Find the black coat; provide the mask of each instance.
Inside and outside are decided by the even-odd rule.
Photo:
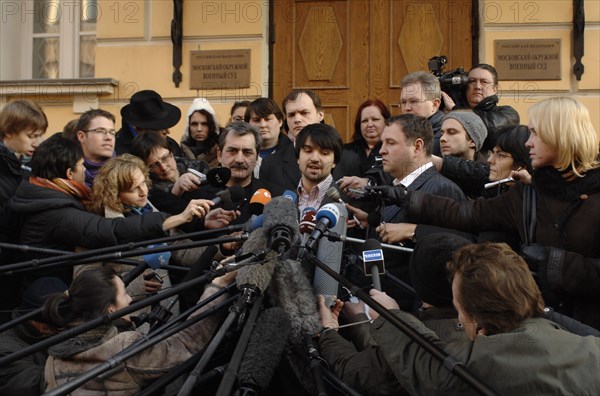
[[[262,185],[269,190],[274,197],[282,195],[285,190],[296,191],[301,175],[296,156],[294,145],[287,136],[280,134],[277,146],[275,152],[263,159],[260,166],[259,179]]]
[[[499,99],[497,95],[493,95],[483,99],[473,110],[483,121],[487,128],[488,134],[480,151],[490,150],[493,149],[497,129],[504,126],[513,125],[518,125],[520,122],[520,118],[518,112],[510,106],[497,106]]]
[[[20,160],[5,146],[0,144],[0,241],[5,241],[9,240],[11,226],[9,223],[9,217],[6,211],[6,205],[9,200],[14,194],[19,184],[26,175],[27,172],[22,169]]]
[[[19,217],[18,239],[21,244],[44,248],[72,251],[78,246],[93,249],[112,246],[130,242],[162,237],[167,235],[161,226],[167,215],[158,212],[137,216],[108,219],[87,211],[79,200],[65,193],[32,184],[24,180],[18,187],[14,196],[9,202],[9,209]],[[72,277],[72,268],[36,271],[33,278],[44,276],[58,276],[69,285]]]

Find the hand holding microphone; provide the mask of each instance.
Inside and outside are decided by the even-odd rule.
[[[403,206],[406,200],[407,195],[407,191],[405,187],[399,186],[395,186],[384,185],[380,186],[368,186],[364,188],[366,193],[371,196],[380,196],[386,203],[393,204],[399,206]]]

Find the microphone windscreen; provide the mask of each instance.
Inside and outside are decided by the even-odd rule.
[[[340,216],[340,209],[345,210],[345,208],[339,204],[327,204],[320,208],[316,215],[316,220],[318,221],[323,218],[329,219],[328,227],[330,228],[334,227],[337,223]]]
[[[370,213],[369,213],[367,217],[367,221],[369,225],[371,228],[375,228],[379,226],[380,225],[382,220],[382,216],[380,212],[378,211],[374,211]]]
[[[252,215],[249,221],[247,222],[246,229],[247,232],[251,232],[263,226],[264,220],[264,215],[262,214],[260,215]]]
[[[380,249],[382,249],[381,243],[377,240],[373,238],[370,238],[365,241],[361,246],[361,250],[364,251]]]
[[[298,203],[298,197],[297,193],[296,193],[291,190],[285,190],[282,195],[284,197],[296,204]]]
[[[209,170],[206,175],[206,179],[211,186],[218,187],[224,187],[230,179],[231,175],[231,169],[223,167],[218,167]]]
[[[344,243],[341,241],[331,241],[323,237],[319,242],[316,255],[318,259],[328,267],[339,274],[340,272],[343,255],[343,247]],[[333,302],[333,296],[338,296],[338,282],[320,268],[316,268],[313,279],[313,284],[316,294],[323,294],[329,307]],[[344,205],[338,203],[336,204],[329,204],[335,206],[339,214],[334,225],[330,229],[334,232],[340,235],[346,235],[347,231],[347,221],[348,214]]]
[[[305,211],[305,212],[299,224],[299,230],[301,235],[304,234],[310,234],[314,228],[316,224],[316,212],[317,211],[314,210],[310,211]]]
[[[291,241],[292,245],[298,238],[298,227],[299,227],[297,215],[298,211],[295,203],[282,196],[273,198],[265,207],[264,212],[264,219],[263,228],[266,235],[270,235],[273,228],[280,226],[288,227],[291,234]]]
[[[259,215],[263,213],[266,204],[271,201],[271,194],[268,190],[264,189],[258,189],[252,196],[249,203],[250,215]]]
[[[275,307],[264,310],[258,318],[240,366],[238,377],[241,387],[248,386],[262,394],[269,387],[272,377],[280,362],[287,344],[291,329],[290,321],[287,314],[280,307]]]
[[[307,207],[302,211],[301,216],[301,218],[304,217],[305,213],[310,211],[314,211],[316,215],[316,209],[312,207]]]
[[[328,197],[332,200],[338,202],[342,199],[341,198],[339,191],[333,186],[331,186],[326,192],[326,196]]]
[[[237,203],[243,201],[245,198],[245,193],[244,188],[238,185],[235,185],[229,188],[231,200],[232,202]]]
[[[252,264],[241,267],[237,270],[236,281],[239,288],[250,286],[256,287],[262,293],[268,286],[277,261],[271,259],[262,264]],[[255,253],[259,251],[267,248],[267,239],[261,227],[251,233],[248,239],[244,243],[241,250],[242,255],[251,253]],[[269,253],[272,257],[275,253]]]

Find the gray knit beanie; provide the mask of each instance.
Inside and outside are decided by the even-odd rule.
[[[476,151],[479,152],[487,136],[487,129],[481,118],[474,112],[467,110],[450,111],[444,118],[443,120],[451,118],[455,119],[463,126],[467,133],[474,142],[476,147]]]

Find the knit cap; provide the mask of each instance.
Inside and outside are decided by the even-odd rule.
[[[475,144],[477,153],[481,148],[487,136],[487,128],[480,117],[472,111],[464,110],[450,111],[444,118],[443,120],[451,118],[457,120],[461,124]]]

